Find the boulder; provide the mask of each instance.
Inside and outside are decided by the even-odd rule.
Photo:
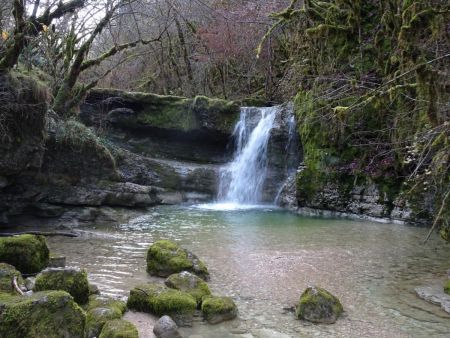
[[[107,322],[103,327],[99,338],[139,338],[137,329],[131,322],[120,319],[116,319]]]
[[[184,270],[183,272],[177,274],[173,274],[168,277],[165,282],[166,286],[170,288],[179,290],[187,293],[191,295],[196,301],[200,305],[203,297],[211,295],[208,285],[205,281],[193,274]]]
[[[63,291],[45,291],[36,293],[29,297],[21,296],[0,297],[0,337],[17,338],[32,338],[36,337],[57,338],[63,337],[68,338],[84,338],[85,318],[84,311],[77,305],[69,294]]]
[[[182,337],[178,330],[178,328],[177,324],[173,321],[171,317],[167,316],[163,316],[158,320],[153,329],[153,332],[157,338],[180,338]]]
[[[297,318],[306,320],[315,323],[320,323],[331,324],[335,322],[343,312],[343,308],[338,298],[322,288],[309,286],[302,294],[298,305],[296,309],[296,314]]]
[[[12,285],[13,278],[16,277],[17,279],[18,285],[22,285],[25,283],[24,282],[21,275],[19,271],[18,271],[12,266],[6,263],[0,263],[0,292],[9,293],[14,294],[15,293],[14,289]]]
[[[55,290],[62,290],[67,292],[73,296],[75,301],[79,304],[84,304],[88,302],[89,294],[89,286],[86,271],[76,268],[48,268],[40,273],[36,278],[34,291]]]
[[[189,325],[192,321],[194,313],[197,307],[197,304],[194,298],[189,294],[181,291],[168,288],[163,285],[151,283],[136,286],[130,293],[127,304],[128,308],[153,314],[158,316],[169,315],[176,321],[178,325]]]
[[[125,302],[111,298],[102,296],[89,296],[89,302],[87,306],[86,327],[86,337],[89,338],[98,337],[101,332],[103,327],[105,323],[111,320],[117,319],[121,319],[123,315],[126,310],[126,306]]]
[[[232,299],[228,297],[207,296],[203,299],[201,308],[203,315],[207,321],[211,324],[215,324],[236,318],[238,310],[236,305]]]
[[[19,271],[24,274],[31,274],[36,273],[47,267],[49,260],[49,250],[45,239],[43,236],[29,235],[23,235],[0,238],[0,261],[13,265]]]
[[[189,251],[168,240],[161,240],[156,242],[148,249],[147,256],[147,271],[152,275],[163,277],[167,277],[172,274],[184,271],[189,271],[204,279],[209,278],[209,273],[204,263],[198,259],[198,257]]]
[[[49,261],[48,267],[51,268],[65,268],[66,264],[66,257],[62,256],[52,256],[51,254]]]

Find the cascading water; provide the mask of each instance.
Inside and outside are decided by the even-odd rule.
[[[236,125],[233,136],[236,138],[236,150],[233,161],[221,170],[218,200],[222,203],[251,204],[256,204],[261,201],[262,192],[267,172],[267,149],[270,136],[270,132],[273,126],[276,115],[280,107],[267,107],[263,108],[242,108],[239,122]],[[252,130],[250,126],[251,114],[256,111],[260,113],[259,120]]]

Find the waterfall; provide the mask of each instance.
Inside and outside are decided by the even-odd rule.
[[[271,130],[279,107],[249,108],[245,107],[241,109],[240,119],[235,127],[233,135],[236,141],[236,148],[233,161],[221,170],[219,192],[218,198],[220,202],[243,204],[256,204],[261,201],[263,186],[266,179],[267,169],[267,148]],[[253,122],[254,118],[258,118],[256,125],[252,126]],[[256,112],[256,116],[252,115]]]

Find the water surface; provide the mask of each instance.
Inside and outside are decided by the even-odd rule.
[[[91,281],[99,286],[103,294],[114,296],[127,296],[130,289],[140,283],[153,280],[145,271],[145,253],[150,244],[159,239],[175,240],[198,255],[208,265],[211,275],[210,285],[214,293],[233,297],[240,310],[239,320],[213,326],[202,324],[199,319],[192,328],[183,330],[186,335],[202,335],[206,338],[247,337],[275,337],[274,331],[293,337],[335,336],[344,337],[448,337],[450,330],[450,316],[440,309],[417,298],[413,288],[430,283],[443,282],[445,272],[450,266],[450,247],[435,238],[426,245],[421,244],[428,230],[404,225],[301,217],[276,209],[266,208],[235,210],[210,210],[193,206],[163,206],[151,209],[148,213],[119,226],[89,228],[80,238],[49,238],[52,251],[67,256],[68,264],[87,268]],[[287,308],[294,306],[302,292],[309,284],[326,288],[340,298],[347,312],[335,325],[314,325],[297,320]]]

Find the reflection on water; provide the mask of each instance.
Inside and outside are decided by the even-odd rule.
[[[437,240],[426,245],[420,244],[426,233],[426,229],[398,225],[342,220],[304,218],[281,211],[268,209],[225,211],[204,209],[196,207],[156,207],[147,214],[116,227],[91,228],[80,238],[50,238],[49,243],[53,251],[67,256],[68,264],[87,268],[91,281],[99,286],[103,293],[114,296],[126,296],[133,286],[153,279],[145,273],[145,253],[151,243],[159,239],[176,240],[203,259],[211,272],[211,287],[215,293],[228,295],[234,298],[240,310],[240,321],[213,326],[198,324],[184,331],[189,334],[202,334],[206,337],[237,337],[234,333],[273,330],[293,337],[314,336],[378,337],[427,336],[446,336],[450,331],[450,317],[440,309],[417,298],[414,293],[414,287],[442,280],[450,262],[450,247]],[[305,288],[312,284],[324,287],[340,298],[346,311],[345,316],[334,325],[313,325],[295,320],[292,313],[283,309],[294,305]]]

